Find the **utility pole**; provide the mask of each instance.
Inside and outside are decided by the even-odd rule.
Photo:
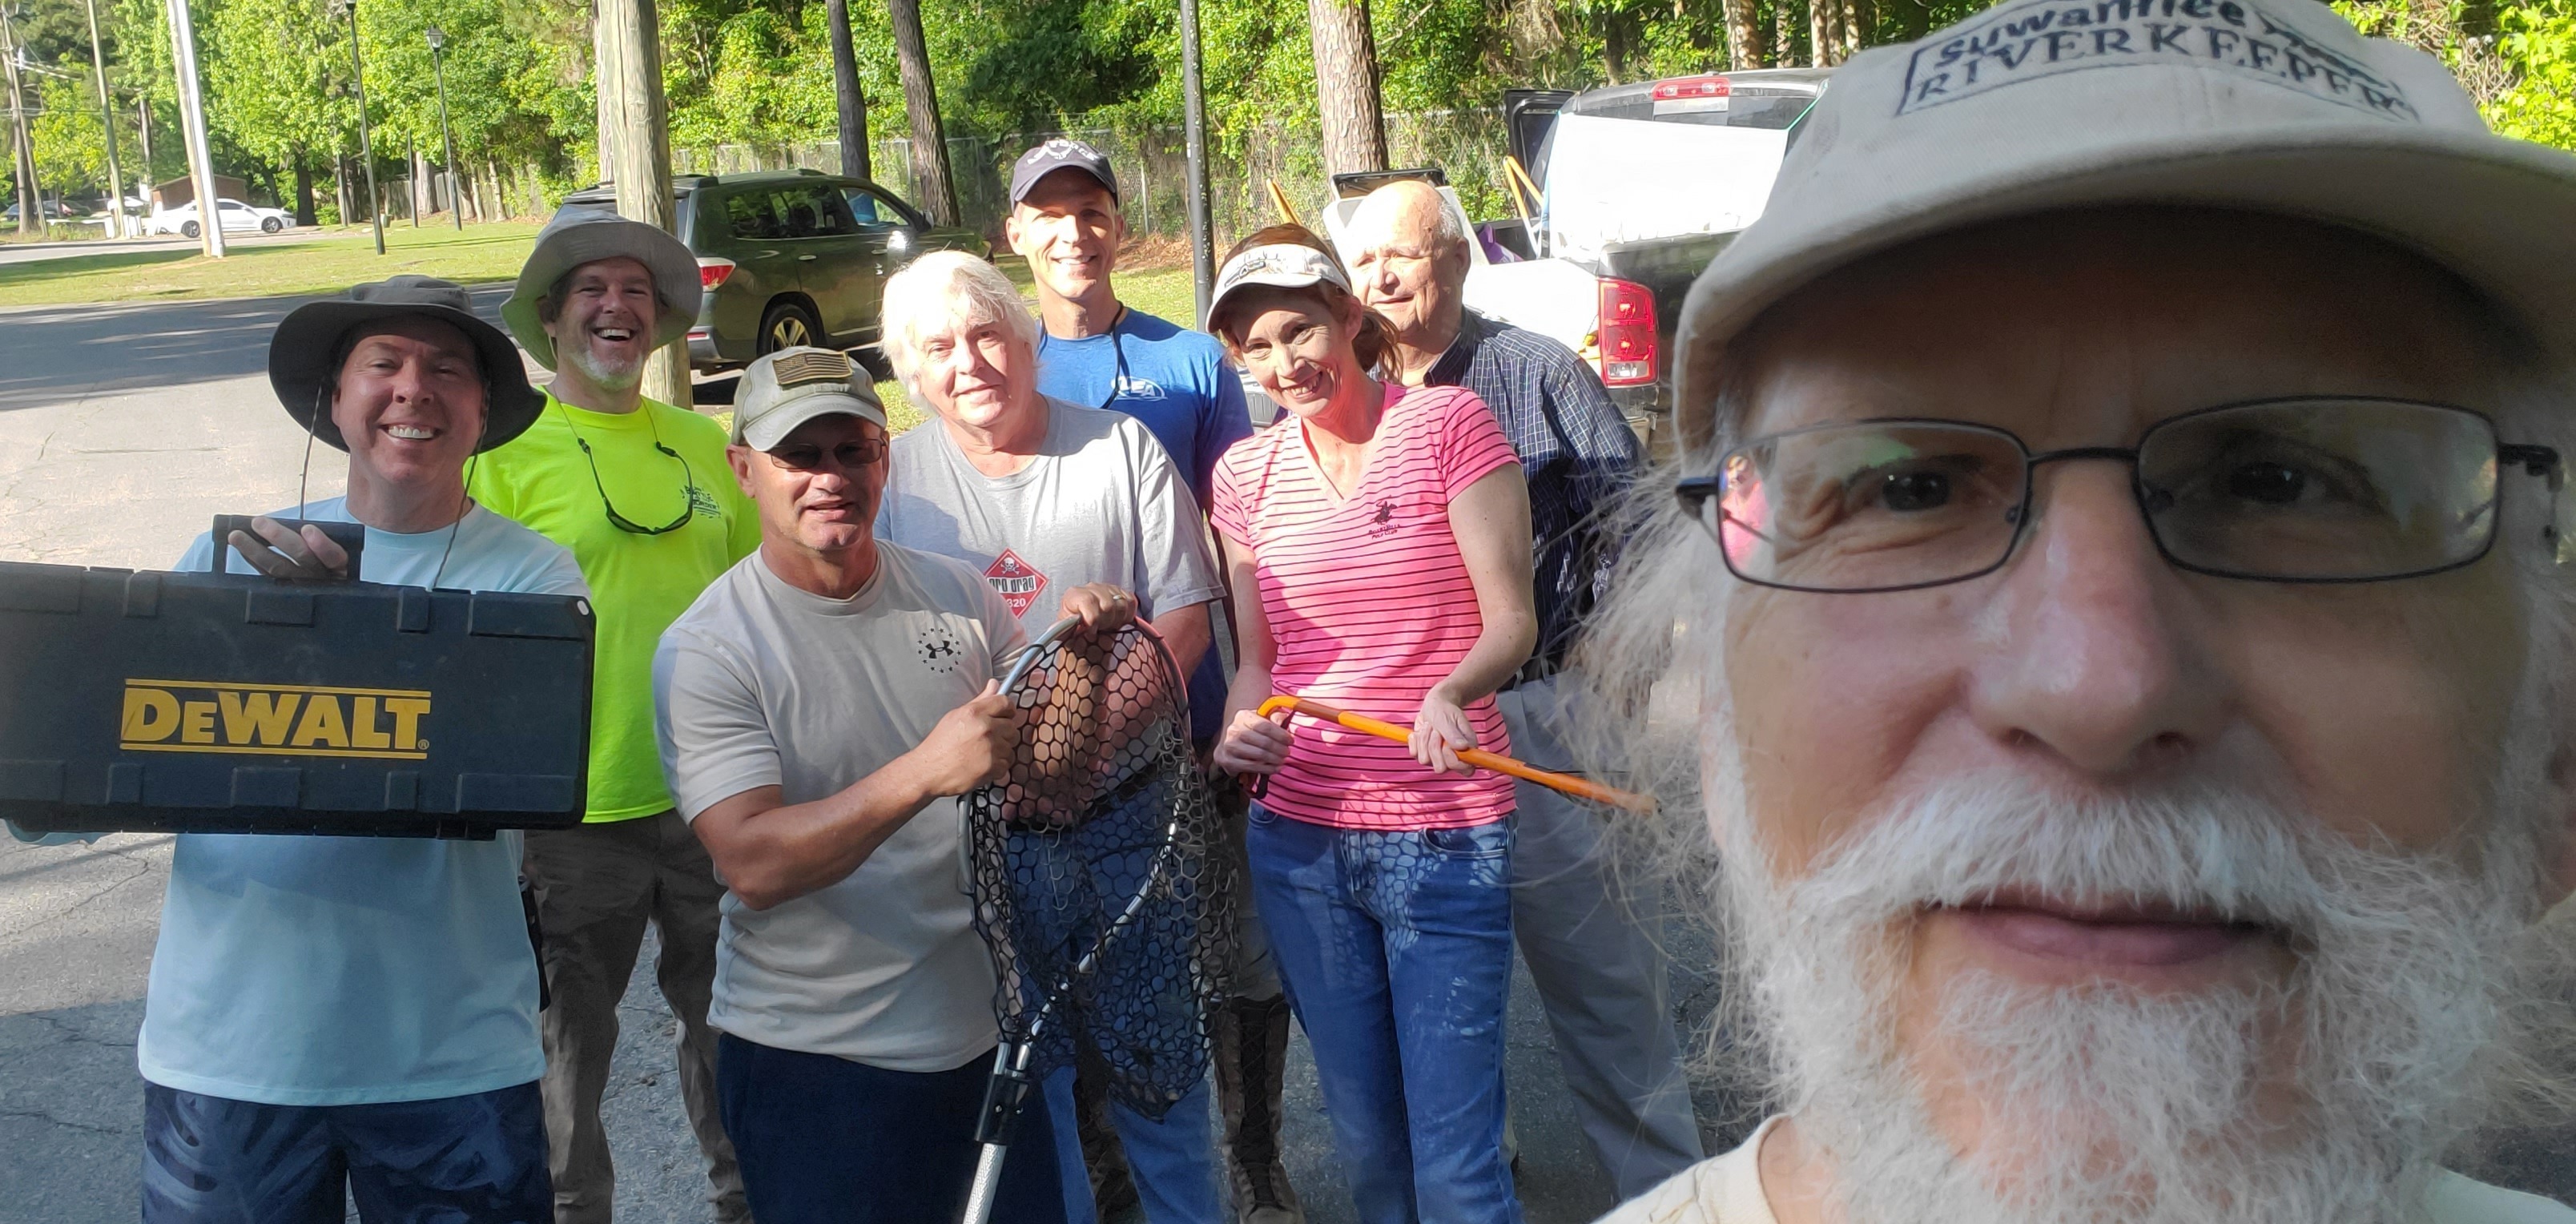
[[[353,91],[357,107],[361,140],[361,159],[364,164],[367,187],[366,207],[372,224],[376,254],[386,254],[383,222],[377,196],[375,169],[363,82],[363,70],[360,51],[355,0],[332,0],[334,15],[345,15],[349,26],[353,73]],[[175,4],[184,4],[186,0],[171,0]]]
[[[611,150],[617,208],[621,216],[672,232],[677,224],[655,0],[599,0],[602,106],[615,121],[601,132],[603,147]],[[685,408],[692,404],[687,353],[684,338],[656,352],[646,366],[642,390],[647,397]],[[613,101],[606,85],[615,82]]]
[[[13,18],[21,14],[0,2],[0,57],[5,57],[6,82],[11,110],[10,140],[12,160],[18,188],[20,233],[31,236],[42,232],[41,201],[38,194],[19,59],[21,52],[14,34]]]
[[[1189,244],[1191,248],[1197,322],[1203,327],[1210,307],[1215,269],[1210,199],[1206,171],[1205,113],[1197,0],[1179,0],[1179,14],[1185,112],[1186,177],[1184,190]]]
[[[97,19],[96,0],[85,0],[93,52],[93,63],[100,98],[105,152],[111,188],[111,222],[115,236],[122,238],[133,236],[127,215],[114,127],[115,119],[112,96],[104,69],[103,51]]]
[[[445,159],[444,163],[450,186],[449,210],[456,230],[461,233],[463,227],[461,204],[457,190],[455,148],[452,136],[443,79],[443,49],[445,37],[437,26],[431,25],[425,30],[425,37],[432,51]]]
[[[173,49],[178,85],[178,99],[198,220],[202,252],[209,258],[224,258],[226,250],[208,140],[189,0],[168,0]]]

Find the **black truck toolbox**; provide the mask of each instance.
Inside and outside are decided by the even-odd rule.
[[[452,591],[362,583],[302,584],[252,577],[0,562],[0,815],[29,831],[263,832],[475,837],[503,828],[569,828],[584,814],[594,626],[588,600],[566,596]]]

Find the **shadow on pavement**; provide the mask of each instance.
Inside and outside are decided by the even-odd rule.
[[[89,396],[253,376],[265,372],[267,343],[278,321],[311,295],[248,299],[29,308],[0,315],[0,332],[8,337],[0,347],[0,411],[39,407]],[[511,286],[498,283],[470,290],[478,313],[496,323]],[[120,254],[87,258],[129,258]]]

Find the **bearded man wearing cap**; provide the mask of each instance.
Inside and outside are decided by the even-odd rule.
[[[692,411],[642,397],[642,369],[650,353],[683,337],[703,294],[694,259],[683,243],[655,227],[596,210],[566,209],[542,230],[502,315],[528,353],[556,374],[536,423],[515,443],[490,455],[473,479],[477,499],[571,549],[592,587],[597,623],[587,818],[582,828],[532,833],[525,867],[537,899],[552,1005],[546,1010],[546,1105],[559,1224],[607,1224],[614,1195],[614,1170],[599,1110],[619,1029],[617,1014],[649,922],[661,936],[656,981],[680,1024],[677,1058],[682,1100],[707,1167],[718,1224],[746,1219],[741,1183],[714,1099],[715,1032],[706,1022],[722,889],[704,849],[675,810],[654,744],[650,665],[660,634],[714,579],[758,544],[758,519],[726,472],[724,430]]]
[[[1124,412],[1144,424],[1184,476],[1197,506],[1206,508],[1217,460],[1233,443],[1253,433],[1242,383],[1215,338],[1134,309],[1116,296],[1111,274],[1126,233],[1114,170],[1106,156],[1085,141],[1057,138],[1028,149],[1013,166],[1006,238],[1031,267],[1040,321],[1037,388],[1066,403]],[[1233,979],[1236,996],[1217,1014],[1214,1074],[1223,1124],[1228,1178],[1241,1224],[1286,1224],[1303,1219],[1280,1157],[1281,1104],[1290,1013],[1257,918],[1249,905],[1236,907],[1242,953]],[[1135,1193],[1117,1127],[1096,1124],[1110,1115],[1106,1096],[1086,1079],[1078,1084],[1083,1144],[1104,1211]],[[1193,737],[1204,759],[1223,720],[1226,679],[1220,652],[1210,650],[1190,674]],[[1240,811],[1244,798],[1236,788],[1220,787],[1221,801]]]
[[[727,881],[715,1005],[723,1122],[738,1150],[751,1206],[763,1224],[915,1224],[958,1217],[977,1162],[976,1128],[997,1036],[992,962],[976,933],[961,873],[962,794],[1002,775],[1018,737],[1014,711],[996,684],[1027,643],[1008,604],[966,564],[879,539],[873,527],[888,478],[886,418],[867,380],[837,351],[798,347],[760,358],[743,375],[728,462],[739,487],[759,507],[761,546],[707,589],[662,638],[653,669],[661,749],[673,795]],[[993,1219],[1062,1224],[1064,1203],[1047,1112],[1026,1110],[1002,1173]]]
[[[522,834],[508,830],[487,841],[365,837],[181,834],[177,838],[136,1055],[145,1082],[142,1217],[149,1224],[338,1224],[352,1191],[366,1219],[436,1218],[537,1224],[551,1213],[542,1108],[538,977],[517,888]],[[221,543],[201,534],[174,568],[206,572],[224,547],[231,572],[291,578],[346,577],[349,555],[315,526],[290,531],[276,517],[364,524],[363,578],[372,583],[581,596],[583,578],[565,549],[469,500],[463,469],[526,429],[541,406],[506,335],[474,315],[466,291],[446,281],[406,275],[297,308],[280,323],[269,349],[270,382],[287,410],[318,441],[348,453],[346,494],[277,512]]]
[[[1713,849],[1745,1040],[1766,1057],[1778,1113],[1741,1146],[1621,1208],[1617,1224],[2058,1221],[2305,1224],[2567,1222],[2576,1212],[2443,1169],[2473,1130],[2565,1093],[2576,739],[2565,457],[2576,438],[2576,157],[2492,136],[2442,63],[2294,0],[2015,0],[1921,41],[1860,54],[1794,130],[1769,208],[1705,270],[1682,312],[1679,482],[1634,530],[1625,572],[1581,657],[1605,700],[1645,703],[1680,741],[1609,761],[1693,781],[1705,802],[1667,801],[1685,863]]]

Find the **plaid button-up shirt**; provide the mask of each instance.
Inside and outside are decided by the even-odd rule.
[[[1635,471],[1641,459],[1639,443],[1592,368],[1559,341],[1466,310],[1458,338],[1423,377],[1426,385],[1464,385],[1489,406],[1521,461],[1529,484],[1535,546],[1536,608],[1539,625],[1539,658],[1558,663],[1575,629],[1597,600],[1615,557],[1615,546],[1598,531],[1597,515],[1612,493]]]

